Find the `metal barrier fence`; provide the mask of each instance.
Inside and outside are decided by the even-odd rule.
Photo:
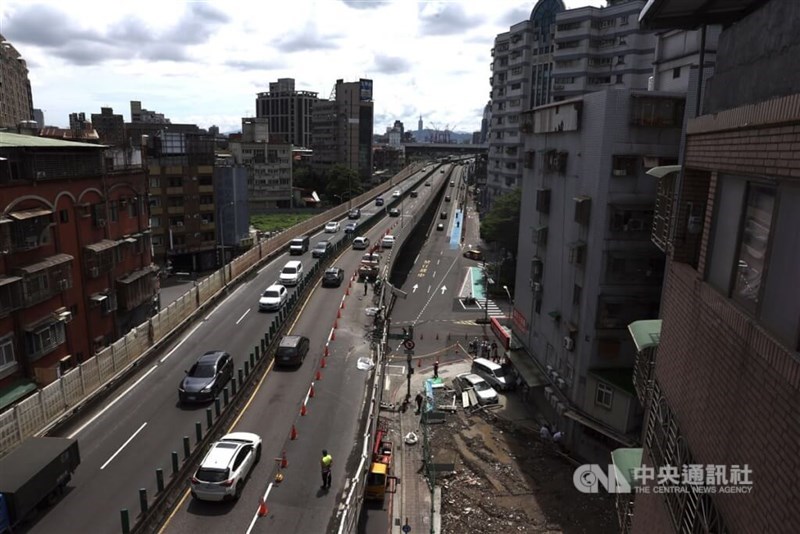
[[[0,456],[4,455],[30,436],[43,432],[95,395],[105,386],[130,369],[131,365],[150,353],[195,317],[199,309],[219,295],[225,284],[240,280],[254,268],[286,246],[290,240],[321,227],[327,222],[349,212],[347,205],[340,205],[313,217],[269,239],[264,240],[228,264],[227,273],[220,269],[212,274],[157,314],[55,381],[0,414]],[[415,163],[405,168],[390,180],[352,199],[352,206],[360,206],[375,196],[386,192],[424,167],[423,163]]]

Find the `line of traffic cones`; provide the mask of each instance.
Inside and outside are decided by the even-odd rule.
[[[268,515],[268,508],[265,501],[262,496],[259,501],[258,516],[260,517],[264,517]]]
[[[304,402],[301,407],[300,414],[301,416],[305,416],[307,412],[306,403]]]
[[[296,440],[298,435],[295,425],[293,424],[291,428],[290,436],[290,440]]]
[[[310,387],[308,396],[310,397],[308,398],[312,398],[315,396],[315,392],[313,384]]]

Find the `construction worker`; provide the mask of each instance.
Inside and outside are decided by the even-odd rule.
[[[331,481],[332,477],[331,475],[332,457],[327,450],[322,450],[321,467],[321,472],[323,484],[322,485],[322,489],[326,489],[331,487]]]

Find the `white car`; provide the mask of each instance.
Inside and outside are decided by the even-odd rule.
[[[327,233],[335,233],[339,231],[340,227],[340,223],[337,221],[331,221],[326,224],[325,227],[324,231]]]
[[[288,297],[288,291],[283,285],[277,284],[273,284],[266,289],[259,300],[259,311],[278,311],[284,304]]]
[[[399,190],[395,190],[393,193],[393,197],[395,198],[399,198],[401,195],[401,191]]]
[[[461,381],[461,384],[464,389],[473,389],[477,397],[480,404],[494,404],[499,402],[499,398],[497,393],[483,378],[476,374],[472,373],[462,373],[457,376],[457,379]]]
[[[257,434],[244,432],[235,432],[224,436],[218,441],[212,444],[191,480],[191,494],[196,499],[212,501],[219,501],[239,498],[246,480],[261,456],[262,440]]]
[[[293,286],[297,285],[302,278],[303,274],[303,267],[300,261],[295,260],[287,262],[279,275],[279,280],[282,285]]]
[[[382,238],[381,242],[381,246],[384,248],[392,248],[395,242],[395,237],[392,235],[387,235]]]

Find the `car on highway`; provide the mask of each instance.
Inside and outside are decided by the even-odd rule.
[[[401,213],[399,209],[395,208],[391,208],[388,213],[390,217],[399,217]]]
[[[425,186],[429,187],[431,186],[431,182],[427,182],[426,181]]]
[[[460,384],[463,390],[473,389],[480,404],[495,404],[499,402],[499,397],[495,389],[490,386],[483,378],[476,374],[472,373],[464,373],[457,375],[456,380],[460,381]]]
[[[262,441],[259,435],[247,432],[235,432],[223,436],[219,441],[213,443],[191,479],[191,494],[195,499],[211,501],[238,500],[241,495],[245,483],[261,457]]]
[[[282,338],[277,349],[275,356],[275,365],[301,365],[303,362],[309,350],[310,342],[308,338],[304,336],[292,335],[287,335]]]
[[[288,290],[283,285],[277,284],[272,284],[263,293],[259,300],[259,311],[277,311],[282,307],[288,298]]]
[[[445,202],[451,202],[451,197],[450,195],[446,195],[445,198]]]
[[[310,242],[310,238],[307,236],[303,236],[298,238],[292,239],[289,243],[289,249],[290,255],[301,255],[308,251]]]
[[[355,220],[360,219],[361,215],[361,211],[359,208],[355,208],[351,210],[350,211],[348,215],[348,219]]]
[[[329,221],[325,226],[325,230],[324,228],[325,233],[335,233],[339,231],[340,227],[340,223],[337,221]]]
[[[455,186],[455,182],[454,181],[450,181],[450,187],[454,187]]]
[[[322,280],[322,287],[338,287],[342,284],[344,276],[344,270],[340,268],[336,267],[331,267],[325,271]]]
[[[410,197],[413,198],[417,198],[418,196],[418,192],[416,190],[412,190],[411,192],[410,190]]]
[[[440,219],[446,219],[447,217],[447,213],[446,211],[442,211],[441,213],[440,211]]]
[[[312,258],[321,258],[326,256],[333,248],[333,244],[329,241],[321,241],[316,244],[312,250]]]
[[[219,394],[231,378],[233,374],[233,364],[232,357],[227,352],[216,350],[204,353],[192,366],[186,373],[178,389],[180,403],[201,402],[211,401]]]
[[[395,190],[392,195],[394,199],[395,198],[399,198],[401,195],[401,191],[399,190]]]
[[[357,223],[348,223],[345,227],[344,232],[345,234],[349,234],[354,233],[357,227]]]
[[[481,261],[484,259],[483,253],[480,249],[474,248],[469,248],[463,252],[463,257],[474,260]]]
[[[302,262],[295,260],[286,263],[279,276],[279,282],[284,285],[289,286],[297,285],[302,278],[303,274],[303,267]]]
[[[384,248],[392,248],[395,242],[395,237],[392,235],[387,235],[382,238],[381,242],[381,246]]]
[[[378,206],[383,206],[384,204],[384,200],[383,198],[379,196],[380,197],[376,197],[375,201],[375,205]]]
[[[354,239],[352,244],[352,248],[356,250],[364,250],[368,248],[370,244],[370,240],[366,237],[361,236]]]
[[[440,173],[444,174],[443,173],[446,171],[444,169],[440,169]]]
[[[444,224],[442,223],[438,223],[436,228],[438,232],[439,231],[443,231],[444,229]]]

